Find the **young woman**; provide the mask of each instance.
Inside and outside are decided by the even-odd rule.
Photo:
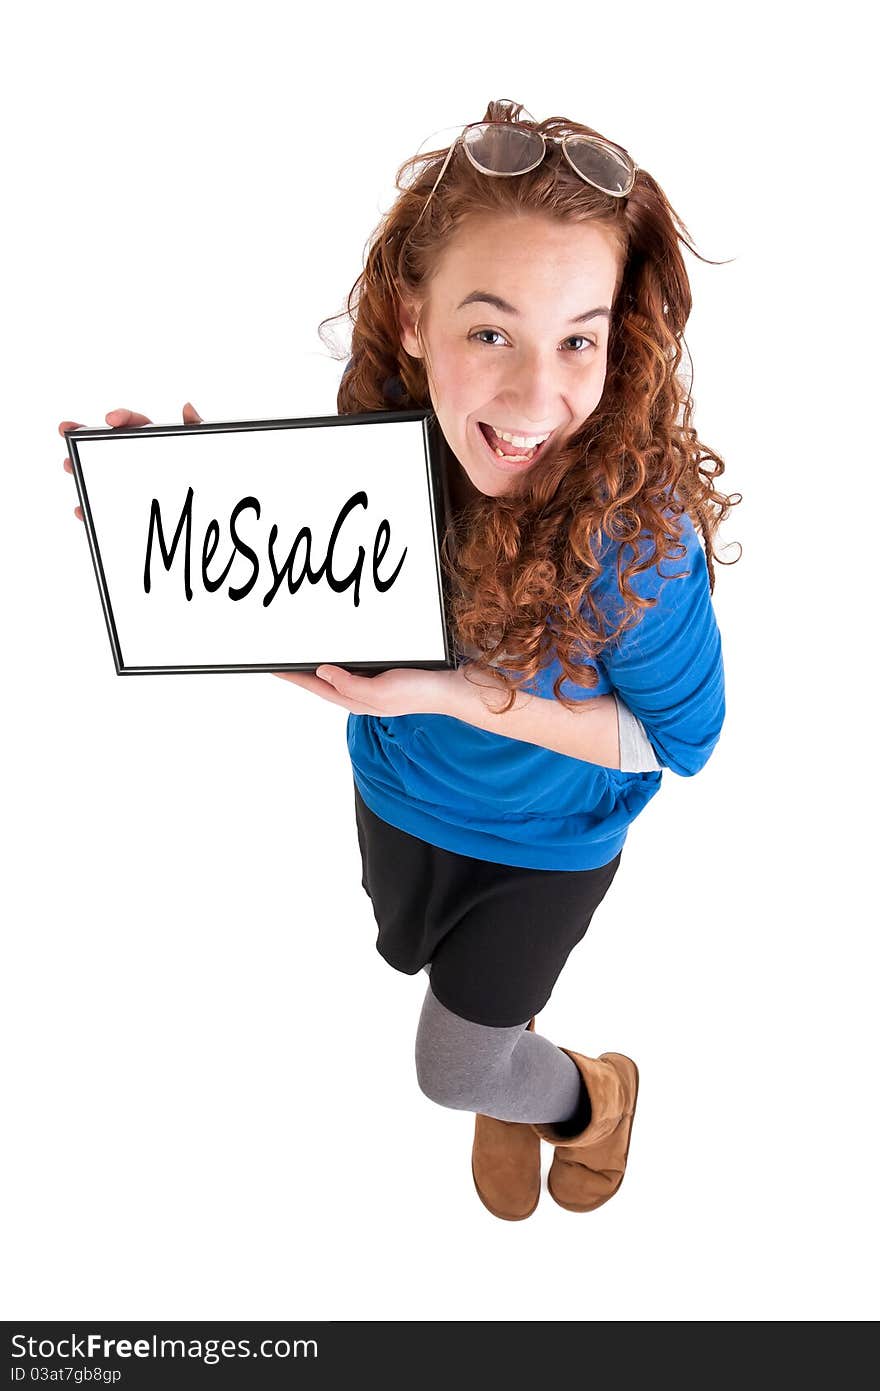
[[[430,973],[414,1047],[418,1085],[438,1105],[475,1112],[472,1170],[478,1195],[493,1215],[515,1221],[533,1212],[540,1194],[540,1140],[555,1146],[548,1184],[553,1199],[570,1211],[592,1211],[618,1191],[625,1171],[638,1086],[638,1067],[623,1053],[582,1054],[536,1033],[536,1017],[618,871],[628,827],[659,789],[664,768],[688,777],[702,769],[719,739],[725,711],[721,642],[711,602],[714,533],[734,501],[712,486],[725,464],[695,436],[688,391],[676,373],[692,300],[676,228],[685,229],[654,179],[619,146],[568,119],[527,120],[516,103],[492,102],[482,122],[464,128],[447,148],[416,156],[398,171],[398,198],[378,229],[347,306],[354,322],[351,353],[337,396],[339,413],[431,407],[442,432],[452,513],[441,550],[460,665],[453,671],[394,670],[364,678],[334,667],[277,675],[346,709],[362,879],[378,924],[377,949],[395,970]],[[145,417],[114,411],[109,425],[148,423]]]

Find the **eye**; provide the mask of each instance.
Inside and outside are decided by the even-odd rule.
[[[563,341],[571,342],[574,341],[579,341],[587,345],[583,348],[575,351],[575,355],[582,355],[589,349],[596,349],[598,345],[596,341],[581,335],[574,335]],[[493,335],[497,337],[504,337],[498,330],[477,330],[469,336],[471,340],[486,341],[479,337],[484,334]],[[486,346],[494,346],[487,343]]]
[[[470,340],[475,340],[479,339],[481,334],[494,334],[497,338],[502,336],[495,330],[478,330],[470,335]]]

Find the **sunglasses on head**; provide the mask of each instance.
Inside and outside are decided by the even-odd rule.
[[[564,156],[575,173],[592,186],[613,197],[626,197],[632,190],[639,167],[624,148],[598,137],[575,133],[547,136],[509,122],[481,122],[466,125],[451,143],[436,181],[413,227],[418,225],[457,148],[461,145],[472,165],[481,172],[490,176],[517,176],[535,169],[545,157],[548,139],[561,143]]]

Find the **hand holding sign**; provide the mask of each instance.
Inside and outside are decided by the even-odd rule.
[[[124,409],[115,409],[105,415],[106,422],[113,428],[127,428],[152,424],[151,420],[142,414]],[[190,402],[183,406],[182,417],[184,424],[200,424],[202,419]],[[64,437],[68,431],[84,428],[81,424],[73,421],[61,421],[58,427],[59,433]],[[72,460],[67,455],[63,462],[63,467],[68,473],[73,474]],[[76,505],[73,513],[82,521],[84,520],[81,507]]]
[[[455,670],[435,671],[404,668],[389,670],[375,676],[359,676],[333,665],[320,665],[314,675],[304,673],[276,672],[272,673],[356,714],[367,714],[386,718],[414,714],[453,714],[460,709],[465,684],[464,665]]]

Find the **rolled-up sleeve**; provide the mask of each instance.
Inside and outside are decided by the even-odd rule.
[[[642,611],[639,621],[599,654],[598,662],[613,688],[643,726],[661,765],[684,777],[700,772],[718,742],[725,716],[725,687],[721,638],[711,601],[705,551],[692,521],[686,514],[682,519],[682,542],[687,546],[687,555],[663,560],[631,578],[632,589],[641,597],[657,597],[657,604]],[[622,604],[613,552],[592,592],[615,622],[619,620]],[[627,543],[624,565],[633,557],[633,547]],[[642,540],[639,555],[644,556],[647,542]]]

